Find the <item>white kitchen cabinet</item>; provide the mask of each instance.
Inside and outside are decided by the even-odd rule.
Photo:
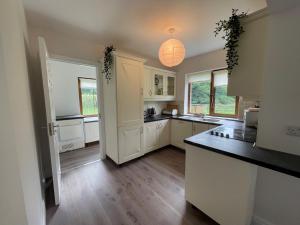
[[[89,143],[99,141],[99,125],[98,121],[94,122],[85,122],[84,125],[85,139],[85,143]]]
[[[144,149],[145,153],[152,151],[159,148],[159,137],[158,122],[150,122],[144,124]]]
[[[143,94],[144,64],[145,60],[125,54],[114,52],[114,60],[112,74],[112,79],[108,82],[103,79],[104,101],[104,112],[106,144],[106,154],[114,161],[118,164],[125,162],[143,155],[143,143],[144,139],[143,135],[144,117],[144,103]]]
[[[144,149],[145,153],[164,147],[170,144],[170,121],[168,120],[160,120],[162,121],[157,121],[145,123],[144,126]]]
[[[194,123],[180,120],[172,120],[171,123],[171,144],[179,148],[184,149],[185,149],[184,139],[193,135],[193,124]]]
[[[144,154],[143,149],[144,144],[143,143],[142,132],[143,134],[143,129],[144,128],[139,125],[136,125],[132,126],[127,126],[119,128],[119,158],[119,163],[123,163],[141,156]]]
[[[170,144],[170,120],[162,120],[157,122],[158,124],[159,146],[160,148],[164,147]]]
[[[255,99],[259,99],[261,95],[262,80],[264,71],[263,70],[265,55],[266,44],[267,24],[268,17],[265,10],[261,10],[243,19],[243,24],[245,32],[241,36],[239,42],[238,52],[239,56],[239,65],[235,66],[232,73],[229,77],[228,86],[228,95],[233,96],[240,96],[247,97]]]
[[[152,67],[146,66],[144,68],[144,100],[147,101],[171,101],[175,100],[176,94],[176,79],[175,72],[160,69]]]
[[[186,149],[185,178],[185,194],[186,200],[202,211],[217,222],[218,224],[227,225],[250,225],[251,223],[254,203],[254,197],[257,172],[257,166],[243,161],[212,152],[187,144]]]
[[[144,67],[144,99],[149,99],[153,97],[153,78],[152,69],[147,67]]]
[[[176,76],[172,74],[166,74],[164,78],[165,78],[165,87],[164,91],[165,90],[164,94],[166,99],[169,100],[174,100],[176,95]]]
[[[199,123],[193,122],[193,135],[195,135],[208,130],[209,129],[209,125],[204,123]]]
[[[57,120],[58,130],[59,152],[63,152],[81,148],[83,148],[85,144],[84,137],[84,130],[83,119],[74,119],[68,120],[70,119],[66,120],[62,120],[58,121]]]

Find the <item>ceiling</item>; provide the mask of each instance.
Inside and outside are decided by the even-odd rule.
[[[184,44],[186,48],[186,57],[190,57],[218,49],[223,47],[224,43],[220,37],[215,38],[213,33],[217,20],[229,18],[232,8],[236,8],[250,13],[265,7],[267,2],[264,0],[108,0],[23,0],[24,2],[29,26],[38,27],[65,33],[76,37],[80,37],[89,39],[105,45],[109,44],[113,44],[118,48],[135,52],[147,56],[157,58],[160,44],[167,39],[171,37],[167,30],[171,27],[176,27],[176,32],[173,36],[181,40]]]

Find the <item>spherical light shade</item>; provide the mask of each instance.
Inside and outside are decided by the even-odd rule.
[[[185,50],[184,46],[182,42],[176,39],[169,39],[161,44],[159,51],[159,56],[160,62],[164,65],[168,67],[172,67],[178,65],[184,60],[185,54]]]

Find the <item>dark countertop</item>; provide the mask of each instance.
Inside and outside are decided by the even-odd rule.
[[[243,121],[235,119],[226,119],[214,117],[206,117],[207,121],[203,120],[203,118],[194,116],[187,116],[178,115],[174,116],[170,115],[163,115],[159,114],[151,117],[148,117],[144,118],[144,123],[153,122],[161,120],[170,119],[181,120],[191,122],[202,123],[220,126],[221,125],[244,126],[243,125]],[[210,118],[217,121],[209,121]]]
[[[237,140],[218,137],[209,134],[209,132],[204,132],[197,135],[188,138],[183,141],[186,143],[198,147],[200,147],[199,150],[203,149],[234,158],[263,167],[279,172],[290,175],[295,177],[300,178],[300,156],[295,155],[266,149],[258,147],[253,147],[252,143],[245,142]]]
[[[172,117],[173,116],[165,115],[157,115],[153,116],[144,118],[144,123],[146,123],[158,121],[167,119],[171,119]]]
[[[56,121],[67,120],[78,119],[82,119],[85,117],[82,115],[67,115],[65,116],[58,116],[56,117]]]

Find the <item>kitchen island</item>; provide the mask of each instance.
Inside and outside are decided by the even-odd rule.
[[[216,221],[222,225],[249,225],[251,224],[257,173],[258,166],[263,167],[300,178],[300,156],[264,149],[256,146],[249,142],[237,140],[220,136],[212,135],[213,131],[220,130],[220,127],[216,128],[185,139],[186,147],[186,200],[191,203]]]

